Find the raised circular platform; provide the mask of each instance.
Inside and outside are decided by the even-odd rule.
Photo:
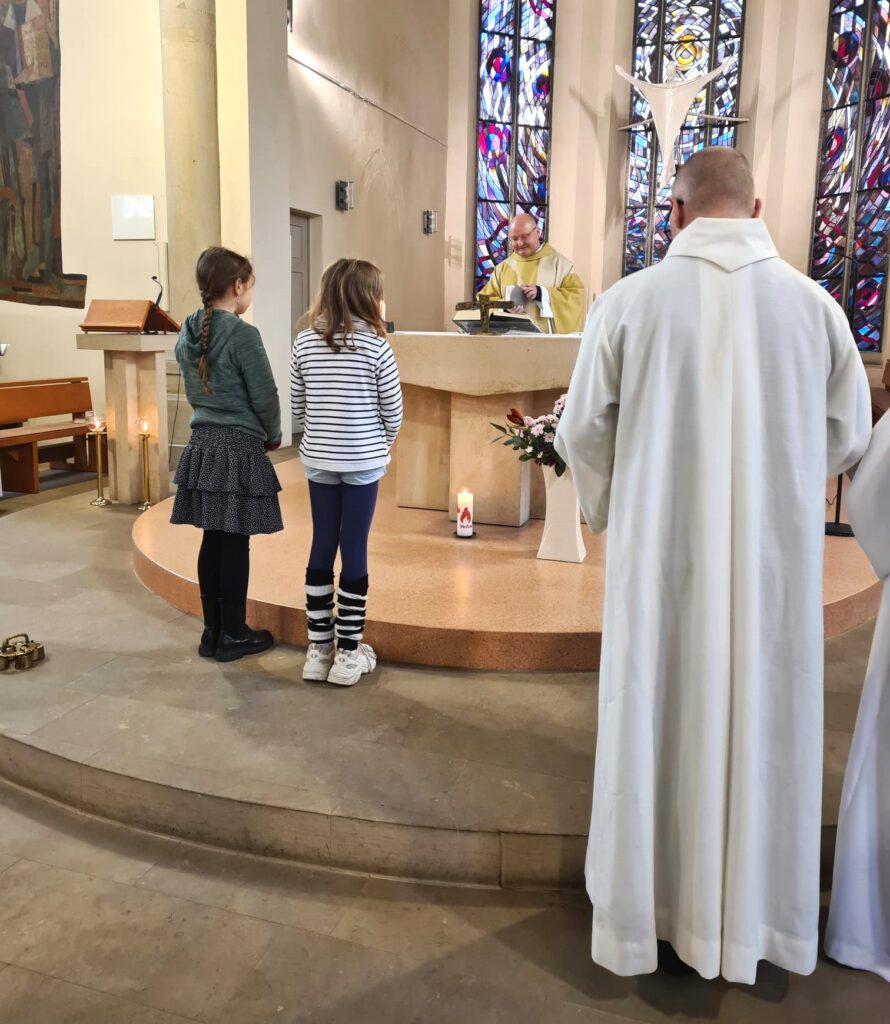
[[[393,476],[389,474],[383,481],[369,549],[371,588],[366,636],[385,660],[430,666],[514,670],[595,670],[599,663],[606,537],[584,531],[589,556],[581,566],[536,559],[543,523],[535,520],[520,528],[479,526],[475,540],[457,540],[446,513],[397,507]],[[285,531],[252,540],[250,610],[252,625],[270,630],[285,643],[304,645],[306,628],[302,580],[311,541],[308,494],[301,465],[295,459],[278,465]],[[169,525],[169,501],[161,503],[139,518],[133,530],[135,569],[143,584],[179,609],[198,616],[200,607],[195,564],[201,534],[194,529]],[[874,617],[881,588],[859,546],[845,538],[826,538],[824,584],[825,636],[836,636]]]
[[[461,671],[384,664],[352,690],[301,683],[302,652],[286,645],[227,666],[197,656],[198,624],[140,586],[130,570],[133,508],[94,509],[88,495],[77,494],[6,517],[0,620],[45,642],[48,659],[27,673],[6,672],[0,682],[0,777],[90,813],[141,828],[251,853],[285,858],[335,869],[466,885],[572,887],[582,884],[596,735],[597,680],[588,673]],[[841,785],[869,648],[870,625],[827,642],[823,857],[830,860]]]

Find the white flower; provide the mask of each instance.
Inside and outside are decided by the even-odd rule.
[[[532,454],[534,450],[532,446],[530,446],[525,449],[526,453],[531,454]]]
[[[526,427],[531,427],[535,422],[533,418],[529,416],[523,416],[523,420]]]

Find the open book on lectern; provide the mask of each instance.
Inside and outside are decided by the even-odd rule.
[[[524,313],[511,313],[505,310],[491,310],[489,314],[489,327],[488,334],[502,335],[511,333],[524,334],[538,334],[542,333],[539,327]],[[452,320],[461,332],[467,334],[479,334],[481,325],[481,311],[477,309],[457,310]]]

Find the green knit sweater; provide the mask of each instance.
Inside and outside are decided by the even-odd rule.
[[[181,370],[187,398],[194,411],[190,423],[191,427],[208,425],[230,427],[254,435],[271,444],[281,440],[281,420],[279,398],[269,361],[258,330],[229,311],[215,309],[212,315],[207,351],[209,395],[202,387],[198,371],[200,351],[199,332],[204,313],[201,309],[189,316],[183,323],[175,349],[175,355]]]

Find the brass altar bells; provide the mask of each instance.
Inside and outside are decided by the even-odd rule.
[[[35,641],[31,641],[27,634],[23,633],[6,638],[0,646],[0,672],[6,671],[12,668],[19,670],[27,670],[45,659],[45,649],[42,643]]]

